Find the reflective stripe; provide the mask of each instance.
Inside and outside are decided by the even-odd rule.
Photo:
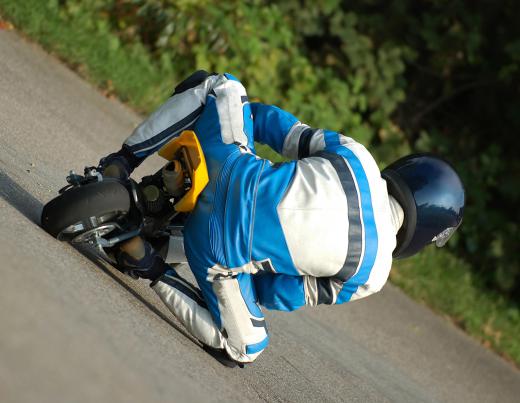
[[[140,143],[130,146],[128,146],[129,150],[135,154],[142,152],[150,148],[154,148],[159,146],[163,142],[169,138],[173,137],[184,129],[193,124],[198,117],[201,113],[205,105],[202,105],[182,119],[176,122],[161,132],[146,140]]]
[[[309,156],[310,152],[310,142],[313,135],[316,131],[316,130],[309,127],[305,129],[305,130],[301,132],[298,144],[298,159],[301,159]]]
[[[316,279],[318,296],[317,304],[333,304],[334,296],[333,289],[331,283],[331,279],[322,277]]]
[[[305,304],[309,306],[314,306],[318,305],[318,295],[317,282],[317,278],[313,276],[306,275],[304,278],[304,286],[305,300]]]
[[[254,262],[260,265],[263,271],[267,272],[276,273],[276,271],[270,259],[268,258],[262,261]]]
[[[199,85],[203,82],[210,76],[218,75],[215,73],[210,74],[206,71],[202,70],[198,70],[190,75],[175,87],[174,92],[172,96],[176,95],[193,88]]]
[[[197,293],[192,289],[188,287],[179,280],[172,276],[178,276],[169,272],[168,275],[165,275],[160,278],[159,281],[164,283],[179,291],[186,296],[197,303],[202,308],[208,309],[206,304],[201,295]]]
[[[257,327],[266,328],[266,326],[265,319],[260,320],[252,318],[251,317],[251,322],[254,327]]]
[[[266,348],[270,339],[267,335],[261,342],[249,345],[246,346],[246,354],[255,354],[260,352]]]
[[[347,199],[348,211],[348,249],[346,258],[342,268],[334,277],[343,282],[345,282],[353,276],[356,272],[360,262],[362,250],[362,227],[359,202],[359,193],[353,175],[347,162],[342,156],[330,152],[320,151],[314,155],[327,159],[332,165],[336,171]],[[323,302],[327,304],[332,302]]]
[[[339,137],[337,133],[325,131],[325,137],[328,150],[335,152],[346,159],[354,174],[359,189],[361,218],[363,226],[363,242],[364,250],[362,259],[357,273],[348,280],[344,285],[336,300],[338,304],[350,301],[353,294],[357,291],[358,287],[364,285],[368,281],[370,274],[375,262],[378,251],[378,234],[373,212],[371,191],[367,176],[361,162],[355,153],[349,148],[340,144]]]

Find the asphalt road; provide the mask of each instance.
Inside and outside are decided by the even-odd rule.
[[[390,284],[377,296],[342,306],[322,307],[291,313],[266,312],[272,343],[256,363],[243,369],[228,369],[204,352],[182,329],[144,282],[135,281],[120,275],[112,269],[93,263],[73,248],[48,236],[38,225],[41,206],[55,195],[69,169],[80,171],[110,151],[115,150],[141,118],[119,103],[105,98],[52,57],[12,32],[0,32],[0,402],[50,402],[271,401],[519,402],[520,372],[478,344],[448,322],[412,301]],[[152,161],[139,169],[141,174],[158,163]]]

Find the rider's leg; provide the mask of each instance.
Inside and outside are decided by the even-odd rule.
[[[253,362],[267,346],[269,341],[265,319],[257,301],[252,275],[248,273],[237,273],[237,270],[233,270],[234,274],[229,276],[229,270],[217,265],[217,268],[197,267],[190,267],[194,273],[214,322],[223,336],[224,348],[229,356],[235,361],[243,363]],[[217,269],[223,276],[207,275],[211,270],[214,274]]]
[[[268,341],[264,318],[256,301],[256,296],[251,276],[245,267],[229,269],[215,263],[226,261],[224,257],[222,230],[227,185],[231,168],[240,155],[253,147],[251,114],[244,87],[230,76],[220,76],[213,87],[213,92],[208,95],[204,109],[195,127],[196,132],[205,154],[209,175],[212,179],[198,200],[196,209],[191,213],[184,230],[185,242],[185,252],[189,259],[190,267],[201,289],[202,300],[199,294],[194,294],[194,288],[179,278],[167,273],[152,286],[168,307],[193,335],[207,345],[216,348],[224,348],[232,359],[239,362],[252,362],[266,346]]]
[[[214,224],[206,210],[211,204],[207,206],[204,200],[192,214],[186,225],[184,233],[185,239],[185,250],[193,273],[196,279],[213,320],[223,337],[224,348],[230,357],[235,361],[245,363],[254,361],[268,344],[267,330],[264,317],[257,303],[257,299],[252,277],[255,268],[250,264],[243,267],[228,268],[215,263],[215,244],[213,240],[216,235],[210,236]]]
[[[222,334],[214,322],[207,305],[199,289],[181,277],[173,270],[169,270],[156,281],[152,282],[151,286],[168,308],[193,336],[206,345],[216,349],[220,349],[224,348],[225,341]]]
[[[232,278],[217,280],[213,284],[202,280],[198,280],[203,292],[180,276],[173,270],[169,270],[150,285],[168,308],[191,334],[205,345],[217,350],[224,350],[231,359],[239,363],[246,363],[254,361],[267,345],[268,341],[266,325],[262,314],[255,301],[255,297],[251,275],[243,273]]]
[[[266,346],[268,341],[264,318],[256,302],[256,295],[250,274],[235,272],[231,278],[219,278],[218,273],[227,273],[227,270],[217,265],[211,269],[213,278],[210,282],[206,280],[208,268],[196,269],[192,264],[192,269],[203,292],[181,277],[171,268],[151,245],[140,237],[135,237],[121,245],[116,255],[119,269],[146,278],[154,280],[151,285],[161,299],[188,331],[204,344],[215,349],[224,349],[232,359],[238,362],[252,362]]]
[[[128,254],[135,260],[142,261],[140,264],[146,266],[146,260],[141,260],[146,256],[158,254],[167,264],[183,263],[187,263],[187,259],[184,250],[184,240],[182,235],[173,235],[157,238],[153,238],[148,240],[144,240],[140,237],[136,237],[119,245],[113,253],[117,256],[115,257],[122,256],[120,252],[124,252]],[[120,271],[127,271],[132,269],[125,266],[124,262],[121,262]]]
[[[135,237],[121,244],[115,253],[119,270],[145,278],[153,280],[151,286],[181,323],[198,339],[203,343],[213,348],[222,349],[225,343],[224,338],[215,324],[199,289],[179,276],[164,260],[151,244],[140,237]],[[161,248],[159,240],[154,240],[156,247]]]

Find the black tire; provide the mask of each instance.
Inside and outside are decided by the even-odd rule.
[[[79,222],[86,222],[91,217],[101,217],[109,215],[119,215],[127,213],[130,209],[131,204],[129,192],[121,183],[115,180],[104,180],[68,190],[46,204],[43,209],[41,219],[41,227],[55,238],[66,228]]]

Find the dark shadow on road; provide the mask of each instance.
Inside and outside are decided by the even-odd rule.
[[[84,256],[91,261],[107,275],[121,286],[149,309],[160,318],[195,344],[201,347],[200,343],[182,328],[180,327],[153,305],[144,298],[135,290],[121,279],[108,268],[108,264],[93,252],[89,247],[80,245],[74,248]]]
[[[35,224],[40,225],[40,220],[43,204],[11,178],[8,174],[1,170],[0,171],[0,196],[27,218]]]

